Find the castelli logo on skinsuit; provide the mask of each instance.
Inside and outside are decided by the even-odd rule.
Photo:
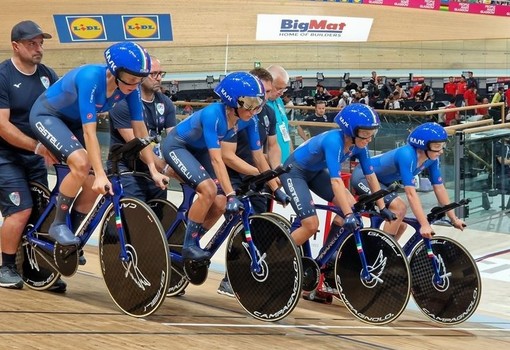
[[[157,29],[157,24],[152,19],[145,17],[135,17],[128,20],[125,24],[125,31],[134,37],[141,38],[145,38],[152,37],[156,33]]]
[[[71,22],[70,27],[71,32],[76,36],[82,39],[95,39],[99,37],[103,34],[104,30],[103,25],[97,20],[93,18],[87,17],[83,17],[75,19]]]

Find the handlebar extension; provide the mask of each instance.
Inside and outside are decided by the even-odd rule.
[[[457,202],[453,202],[444,206],[432,208],[430,212],[427,216],[428,221],[431,222],[435,221],[445,216],[446,212],[447,212],[458,207],[460,207],[466,205],[470,202],[471,202],[471,199],[463,199]]]
[[[290,171],[292,167],[291,165],[284,167],[281,165],[274,169],[270,169],[263,172],[257,175],[246,176],[243,180],[236,193],[241,195],[246,193],[256,186],[263,184],[270,180]]]
[[[402,186],[397,183],[393,183],[386,189],[381,189],[378,191],[371,194],[365,195],[361,195],[358,200],[354,205],[353,208],[355,212],[360,212],[372,207],[375,202],[379,199],[383,198],[383,197],[396,191]]]
[[[143,138],[135,138],[124,144],[115,144],[111,146],[110,151],[107,158],[113,162],[118,161],[121,159],[131,160],[137,158],[140,151],[142,150],[152,142],[155,140],[155,137],[147,137]]]

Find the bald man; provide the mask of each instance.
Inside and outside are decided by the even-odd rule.
[[[289,82],[289,76],[287,72],[283,67],[276,65],[270,65],[267,69],[271,74],[273,78],[273,88],[268,95],[268,100],[267,105],[274,110],[276,118],[276,130],[277,138],[281,151],[281,163],[284,163],[292,151],[293,147],[290,136],[288,119],[285,112],[285,106],[281,96],[287,91]]]

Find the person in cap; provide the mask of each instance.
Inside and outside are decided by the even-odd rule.
[[[98,195],[108,191],[113,195],[112,186],[103,167],[100,147],[97,135],[98,114],[108,111],[121,100],[126,99],[130,113],[133,132],[135,137],[145,138],[149,135],[144,121],[143,108],[141,97],[140,85],[150,72],[150,57],[145,49],[136,43],[127,41],[114,44],[107,48],[104,53],[105,63],[84,65],[70,71],[41,95],[34,104],[30,113],[30,125],[37,139],[58,159],[66,162],[70,170],[60,185],[56,208],[55,218],[48,231],[49,236],[62,245],[77,245],[80,241],[74,233],[93,205]],[[142,160],[147,164],[151,177],[160,188],[165,189],[168,177],[160,173],[156,167],[151,148],[145,148],[140,152]],[[72,232],[67,225],[67,216],[71,205]],[[94,176],[89,174],[92,168]]]
[[[33,204],[28,182],[35,181],[48,186],[47,172],[44,160],[50,164],[57,161],[44,146],[38,145],[38,141],[29,126],[29,116],[30,108],[38,97],[52,84],[58,80],[58,76],[52,69],[41,63],[44,51],[43,47],[44,39],[51,39],[51,35],[44,32],[34,21],[26,20],[16,24],[12,29],[11,34],[12,57],[0,63],[0,119],[2,127],[0,129],[0,181],[2,185],[0,189],[0,208],[3,218],[3,223],[0,230],[0,235],[2,251],[2,265],[0,269],[0,287],[19,289],[23,288],[23,281],[15,266],[16,253],[21,240],[22,234],[30,216]],[[62,292],[66,290],[66,283],[59,279],[51,290]]]

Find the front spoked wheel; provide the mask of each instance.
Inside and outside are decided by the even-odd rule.
[[[41,256],[42,250],[36,251],[26,240],[25,234],[22,239],[22,243],[16,257],[18,269],[26,286],[35,290],[45,290],[49,288],[59,279],[60,275],[57,270],[50,265],[47,260]],[[28,221],[26,231],[34,227],[49,203],[50,191],[44,185],[34,182],[30,184],[30,188],[33,204],[31,215]],[[46,236],[50,225],[54,221],[55,210],[52,210],[50,214],[39,227],[37,235]],[[51,255],[47,255],[46,259],[51,259]]]
[[[411,291],[414,299],[422,312],[433,321],[443,324],[458,324],[468,319],[476,310],[481,297],[481,279],[476,263],[470,254],[461,244],[447,237],[435,237],[430,240],[432,252],[439,268],[439,281],[435,280],[433,265],[423,241],[419,243],[410,255],[410,267],[412,278],[412,286]]]
[[[382,325],[393,321],[403,312],[409,300],[410,284],[410,274],[406,256],[399,245],[389,235],[378,229],[367,228],[360,231],[362,244],[361,248],[356,245],[354,233],[350,235],[342,244],[338,252],[334,274],[340,297],[350,312],[358,319],[369,324]],[[358,250],[363,248],[366,258],[370,279],[363,278],[363,267]]]
[[[101,268],[109,294],[120,309],[127,314],[136,317],[148,316],[157,310],[164,300],[168,286],[170,267],[170,262],[166,238],[163,233],[163,229],[159,220],[151,209],[143,202],[134,198],[122,198],[120,202],[121,208],[121,218],[116,218],[113,206],[107,209],[100,233],[99,246],[99,253]],[[127,261],[121,261],[121,244],[116,224],[121,220],[125,238],[125,247],[128,257]]]
[[[256,248],[256,259],[261,270],[254,272],[251,268],[252,260],[242,224],[235,227],[228,241],[226,259],[228,277],[235,295],[242,307],[254,318],[264,321],[277,321],[285,317],[295,308],[300,296],[302,280],[302,266],[298,250],[290,236],[283,227],[274,220],[266,216],[252,215],[249,221],[251,233],[251,237]]]
[[[159,219],[166,234],[168,234],[168,230],[175,221],[177,216],[177,207],[169,201],[162,199],[154,199],[147,202],[147,203],[155,213]],[[171,268],[171,272],[167,294],[169,297],[181,294],[189,284],[189,282],[184,271],[184,267],[182,262],[176,260],[172,260]],[[182,246],[186,229],[186,223],[183,221],[178,224],[176,228],[167,239],[170,253],[177,253],[180,257],[182,250]]]

